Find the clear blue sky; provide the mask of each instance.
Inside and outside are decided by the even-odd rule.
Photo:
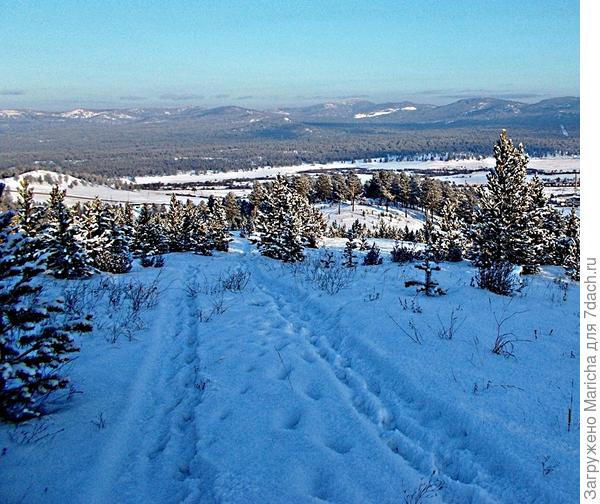
[[[409,99],[432,103],[445,103],[464,96],[494,96],[533,101],[549,96],[579,95],[579,2],[575,0],[409,0],[289,0],[91,0],[0,0],[0,107],[32,107],[62,109],[78,106],[95,107],[211,105],[232,104],[261,107],[301,104],[346,97],[362,97],[376,101]]]

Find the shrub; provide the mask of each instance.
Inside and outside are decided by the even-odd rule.
[[[476,283],[479,288],[486,289],[497,294],[508,296],[512,295],[519,288],[519,281],[513,270],[513,264],[506,262],[497,262],[488,267],[480,267],[478,273],[475,279]]]
[[[413,247],[409,247],[396,243],[390,253],[391,255],[392,262],[399,263],[403,263],[412,262],[420,258],[420,253]]]

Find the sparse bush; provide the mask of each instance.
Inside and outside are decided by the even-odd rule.
[[[228,272],[224,277],[221,277],[220,282],[224,290],[235,292],[243,291],[246,287],[249,281],[251,275],[249,271],[245,270],[237,270],[232,272]]]
[[[513,265],[507,262],[497,262],[488,267],[484,267],[480,268],[474,280],[479,288],[486,289],[494,293],[502,295],[509,296],[519,289],[520,285],[519,281],[513,270]]]

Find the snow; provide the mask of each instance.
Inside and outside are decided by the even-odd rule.
[[[21,117],[23,114],[23,112],[18,110],[8,109],[3,109],[5,110],[0,110],[0,117],[7,118],[12,118]]]
[[[403,230],[407,227],[411,230],[416,231],[422,228],[425,220],[423,213],[417,210],[411,209],[406,209],[406,216],[404,209],[389,207],[387,213],[384,205],[368,204],[355,204],[355,209],[353,212],[350,204],[341,203],[338,214],[338,203],[333,204],[322,204],[317,206],[327,219],[328,223],[335,222],[339,225],[344,224],[348,229],[357,220],[362,224],[366,224],[369,229],[374,229],[379,223],[381,219],[388,225],[399,227]]]
[[[387,115],[398,111],[400,109],[396,108],[387,108],[389,109],[385,109],[378,111],[367,113],[358,113],[354,115],[354,118],[359,119],[366,118],[379,117],[377,116]],[[404,108],[401,110],[408,110],[411,108]],[[414,107],[411,109],[416,110]]]
[[[577,413],[570,433],[567,429],[567,410],[573,390],[573,411],[578,413],[578,284],[558,284],[562,269],[545,267],[541,275],[531,276],[521,295],[503,298],[469,286],[474,270],[468,263],[446,264],[434,276],[449,293],[436,299],[419,296],[403,282],[423,274],[411,265],[391,264],[386,253],[383,266],[358,267],[345,287],[333,296],[321,291],[309,278],[310,263],[323,251],[311,251],[306,264],[291,265],[258,256],[253,246],[237,237],[231,251],[206,258],[185,253],[168,255],[159,279],[161,296],[158,306],[144,314],[145,325],[129,340],[122,334],[115,344],[109,343],[111,307],[94,304],[96,331],[79,339],[83,351],[68,369],[78,392],[52,404],[57,410],[46,419],[19,426],[0,425],[1,469],[0,501],[54,504],[66,502],[98,503],[197,502],[244,503],[398,503],[432,475],[445,483],[438,496],[426,502],[514,503],[519,502],[561,503],[577,501],[579,431]],[[509,317],[501,329],[515,339],[514,359],[490,353],[497,330],[494,320]],[[250,274],[248,286],[238,293],[216,288],[234,270]],[[137,279],[149,285],[159,271],[136,267],[131,273],[113,278],[116,283]],[[448,328],[454,311],[457,330],[451,341],[437,336],[444,324]],[[415,330],[422,334],[423,344],[416,344],[406,335]],[[47,281],[58,292],[74,283]],[[33,432],[34,442],[22,441]]]
[[[417,108],[413,106],[406,106],[401,108],[402,111],[413,111],[417,110]]]
[[[136,204],[147,203],[168,204],[172,193],[168,191],[155,191],[115,189],[106,185],[94,184],[72,176],[47,170],[34,170],[22,174],[17,178],[8,178],[0,179],[15,199],[20,178],[30,177],[30,187],[34,192],[34,201],[43,202],[47,200],[53,185],[58,184],[60,188],[67,190],[66,203],[71,204],[88,201],[97,197],[104,201],[116,203],[128,203]],[[178,192],[176,197],[183,201],[189,198],[197,204],[203,196],[207,198],[209,194],[216,194],[223,196],[229,191],[199,191],[195,193],[190,192],[186,193]]]
[[[139,184],[162,183],[224,182],[228,180],[239,179],[248,179],[248,180],[273,178],[277,175],[293,175],[309,171],[312,173],[326,170],[345,169],[390,170],[410,171],[415,170],[442,170],[440,169],[479,171],[491,169],[495,164],[494,158],[489,157],[482,159],[452,160],[448,161],[439,160],[411,161],[367,162],[359,160],[354,163],[347,161],[340,161],[322,164],[318,163],[276,167],[261,167],[248,170],[238,170],[234,171],[197,173],[190,172],[171,175],[135,177],[135,182]],[[558,157],[531,158],[528,167],[532,169],[551,171],[579,171],[580,161],[579,157]]]

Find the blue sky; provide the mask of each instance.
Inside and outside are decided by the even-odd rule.
[[[348,97],[359,97],[376,101],[408,99],[432,103],[446,103],[465,96],[493,96],[533,101],[551,96],[579,95],[579,2],[574,0],[475,0],[471,1],[395,0],[295,0],[170,0],[166,1],[139,0],[0,0],[0,106],[63,109],[79,106],[96,107],[212,105],[227,104],[262,107],[303,104]]]

